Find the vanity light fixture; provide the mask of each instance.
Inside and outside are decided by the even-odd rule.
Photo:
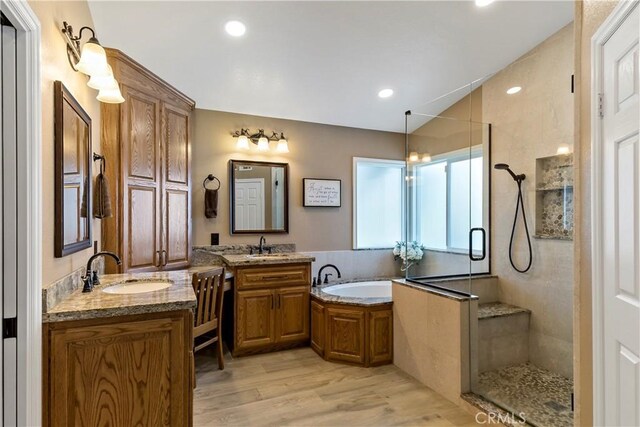
[[[507,94],[512,95],[517,93],[521,91],[522,88],[519,86],[515,86],[510,88],[506,91]]]
[[[489,5],[490,4],[494,2],[494,0],[475,0],[475,2],[476,6],[480,7],[484,7]]]
[[[570,145],[565,143],[560,143],[557,149],[557,155],[566,155],[571,153],[571,149]]]
[[[281,133],[281,138],[279,139],[276,147],[276,151],[280,153],[288,153],[289,151],[288,145],[288,141],[286,140],[282,134]]]
[[[118,83],[114,77],[113,72],[107,61],[106,53],[96,37],[95,32],[91,27],[85,26],[81,28],[77,36],[74,35],[72,27],[65,21],[61,30],[65,37],[67,42],[67,55],[69,63],[73,70],[90,76],[88,86],[99,91],[97,98],[100,102],[109,103],[120,103],[124,102]],[[85,30],[91,32],[91,36],[81,48],[81,43],[82,36]]]
[[[258,151],[264,152],[269,151],[269,141],[266,136],[259,137],[257,145]]]
[[[425,153],[421,154],[415,151],[413,151],[409,153],[408,161],[411,162],[415,162],[413,163],[419,162],[428,163],[432,161],[432,159],[430,153]]]
[[[387,88],[385,89],[383,89],[378,92],[378,97],[382,98],[384,98],[382,99],[391,97],[394,93],[393,89]]]
[[[242,128],[242,129],[231,134],[232,136],[238,139],[236,143],[236,148],[239,150],[247,150],[250,148],[249,141],[258,146],[257,147],[258,151],[262,152],[266,152],[270,150],[270,142],[276,142],[277,140],[276,152],[281,153],[289,153],[288,141],[282,132],[279,134],[273,131],[271,136],[266,136],[263,129],[259,129],[257,133],[251,134],[248,129]]]

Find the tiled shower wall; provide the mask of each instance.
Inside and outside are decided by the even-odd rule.
[[[515,172],[527,174],[523,187],[530,232],[534,232],[536,158],[554,155],[560,143],[572,144],[574,127],[573,112],[573,96],[570,90],[570,80],[573,73],[573,26],[571,23],[483,84],[483,121],[492,124],[492,163],[508,163]],[[509,242],[517,195],[517,186],[507,172],[494,170],[492,184],[492,273],[499,276],[500,301],[531,309],[529,348],[531,363],[572,378],[573,241],[532,239],[533,251],[533,266],[526,275],[515,272],[509,262]],[[517,233],[515,258],[520,266],[526,265],[527,243],[521,228]],[[522,87],[522,92],[508,96],[504,91],[516,85]]]

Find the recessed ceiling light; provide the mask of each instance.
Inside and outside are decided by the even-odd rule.
[[[475,0],[475,2],[476,6],[480,7],[484,7],[489,5],[490,4],[494,2],[494,0]]]
[[[233,20],[234,21],[228,21],[225,25],[225,29],[228,34],[235,37],[239,37],[245,34],[246,30],[246,27],[242,22]]]
[[[521,91],[522,88],[519,86],[514,86],[507,90],[506,93],[510,95],[515,94]]]
[[[394,92],[392,89],[386,88],[388,89],[383,89],[378,92],[378,96],[381,98],[387,98],[392,96]]]

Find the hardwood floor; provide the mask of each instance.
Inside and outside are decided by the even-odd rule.
[[[475,426],[474,417],[425,386],[421,384],[392,365],[370,368],[343,365],[324,361],[308,347],[279,352],[233,359],[225,353],[225,371],[218,371],[214,352],[204,351],[196,355],[196,368],[197,386],[194,392],[194,426],[261,426],[265,425],[322,426],[381,426],[394,425],[417,426]]]

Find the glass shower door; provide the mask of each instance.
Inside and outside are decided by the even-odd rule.
[[[407,223],[405,239],[408,253],[422,255],[406,262],[406,278],[413,281],[440,287],[468,295],[472,294],[470,276],[489,273],[489,194],[490,126],[481,122],[472,114],[475,109],[481,109],[480,98],[468,86],[406,114],[406,165]],[[436,115],[430,113],[449,105]]]

